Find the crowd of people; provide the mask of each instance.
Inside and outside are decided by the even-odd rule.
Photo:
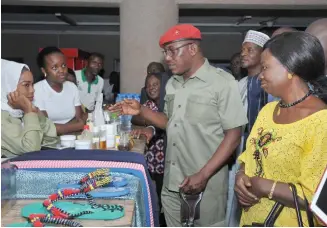
[[[327,56],[327,19],[320,19],[309,26],[305,32],[297,31],[292,28],[281,28],[276,30],[271,38],[264,33],[250,30],[246,35],[239,53],[235,54],[231,61],[231,68],[234,78],[224,70],[213,67],[203,55],[201,48],[201,32],[191,25],[177,25],[168,30],[160,39],[160,45],[164,51],[164,59],[172,74],[165,86],[164,107],[163,111],[154,110],[133,100],[126,100],[110,108],[125,114],[134,115],[146,128],[139,130],[137,134],[145,134],[149,140],[161,129],[165,130],[167,137],[165,153],[163,185],[159,193],[167,226],[181,226],[180,215],[181,202],[179,196],[180,191],[189,194],[204,193],[200,208],[200,219],[195,221],[195,226],[222,226],[231,224],[226,218],[227,201],[234,197],[232,193],[227,197],[228,185],[233,185],[239,206],[242,210],[241,218],[233,217],[237,224],[243,226],[258,226],[265,221],[275,202],[280,202],[286,206],[274,223],[275,226],[298,226],[298,221],[292,192],[289,183],[295,185],[305,227],[310,224],[305,211],[306,202],[310,202],[327,163],[327,65],[325,60]],[[238,156],[237,170],[229,181],[227,164],[230,157],[238,150],[245,151]],[[147,93],[157,94],[158,88],[154,89],[152,85],[145,85]],[[314,225],[322,225],[321,221],[314,217]],[[245,141],[245,146],[239,143]]]
[[[275,222],[274,226],[297,226],[297,220],[290,183],[295,185],[302,210],[310,202],[327,163],[327,19],[320,19],[310,25],[305,32],[289,28],[278,28],[271,37],[259,31],[248,31],[238,53],[231,57],[230,71],[213,67],[205,57],[201,48],[202,33],[191,24],[180,24],[172,27],[163,34],[159,42],[168,71],[158,62],[151,62],[148,66],[144,87],[140,88],[141,100],[125,100],[110,107],[109,110],[132,116],[132,124],[144,127],[134,131],[135,135],[144,134],[148,140],[145,155],[149,172],[156,186],[161,212],[160,221],[162,226],[181,226],[180,215],[181,202],[179,193],[196,194],[203,192],[199,219],[194,222],[196,226],[227,226],[231,223],[226,218],[227,205],[235,196],[238,202],[236,206],[242,210],[241,219],[236,213],[232,218],[242,226],[263,223],[276,201],[286,205]],[[101,77],[99,73],[103,70],[104,56],[99,53],[90,53],[84,70],[74,71],[68,68],[64,54],[56,47],[46,47],[38,54],[37,63],[45,79],[34,84],[33,76],[27,65],[2,59],[1,67],[2,157],[12,158],[27,152],[40,150],[42,146],[54,144],[60,135],[82,131],[89,112],[93,111],[102,94],[108,103],[113,103],[119,91],[119,73],[113,71],[109,77]],[[304,224],[308,226],[309,222],[303,210]],[[227,194],[230,188],[234,188],[235,194]],[[314,216],[315,225],[322,223]],[[230,164],[237,172],[229,171]],[[237,161],[231,161],[231,157],[237,157]]]
[[[3,157],[11,158],[26,152],[36,151],[41,149],[41,147],[55,144],[58,138],[58,136],[82,131],[88,116],[88,113],[93,111],[96,103],[103,94],[106,100],[112,103],[119,91],[116,86],[119,85],[119,75],[113,75],[118,72],[113,72],[111,77],[106,79],[99,76],[100,72],[103,68],[104,55],[97,53],[91,53],[88,58],[84,69],[76,71],[74,71],[67,67],[66,58],[59,48],[55,47],[45,47],[39,53],[36,60],[44,79],[34,84],[34,78],[32,73],[27,65],[14,62],[2,59],[1,65],[2,95],[2,143],[1,148]],[[111,90],[104,88],[105,82]]]

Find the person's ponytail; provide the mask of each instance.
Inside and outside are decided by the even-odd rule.
[[[319,98],[322,99],[327,105],[327,75],[324,75],[317,78],[316,79],[309,82],[312,87],[311,89],[313,90],[315,95]]]

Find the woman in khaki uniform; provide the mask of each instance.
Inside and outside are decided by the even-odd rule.
[[[1,149],[1,157],[12,158],[27,152],[37,151],[41,149],[41,146],[55,143],[57,140],[56,126],[37,109],[32,103],[34,97],[33,76],[30,70],[26,65],[2,59],[1,67]]]

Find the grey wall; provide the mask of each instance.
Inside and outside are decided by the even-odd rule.
[[[2,34],[1,51],[1,57],[14,58],[22,57],[27,65],[30,67],[35,76],[39,75],[40,73],[36,63],[36,57],[38,53],[38,49],[41,47],[50,46],[57,46],[61,48],[79,48],[85,51],[94,52],[99,52],[105,55],[105,66],[106,74],[109,74],[113,69],[113,61],[115,58],[119,58],[119,36],[86,35],[37,35],[15,34]]]
[[[102,53],[105,55],[105,66],[106,74],[109,74],[113,69],[113,65],[114,59],[119,59],[119,36],[115,35],[43,35],[11,34],[2,34],[1,51],[1,56],[9,58],[24,58],[25,63],[30,66],[31,69],[35,76],[39,76],[40,72],[36,63],[36,56],[40,47],[50,46],[57,46],[61,48],[79,48],[83,50],[91,52],[94,51]],[[240,50],[242,39],[242,34],[222,34],[208,35],[204,34],[203,37],[202,47],[205,55],[208,59],[223,60],[228,60],[232,55]],[[142,53],[140,53],[140,58],[142,58]]]
[[[229,60],[232,55],[241,50],[241,46],[243,39],[243,35],[241,34],[226,34],[212,35],[208,35],[204,34],[203,37],[202,47],[204,54],[208,59],[221,60]]]

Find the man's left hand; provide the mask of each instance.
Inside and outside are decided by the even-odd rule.
[[[197,173],[192,175],[185,178],[180,187],[184,193],[191,194],[196,194],[202,192],[206,187],[208,180],[208,179],[203,173],[199,172]]]

